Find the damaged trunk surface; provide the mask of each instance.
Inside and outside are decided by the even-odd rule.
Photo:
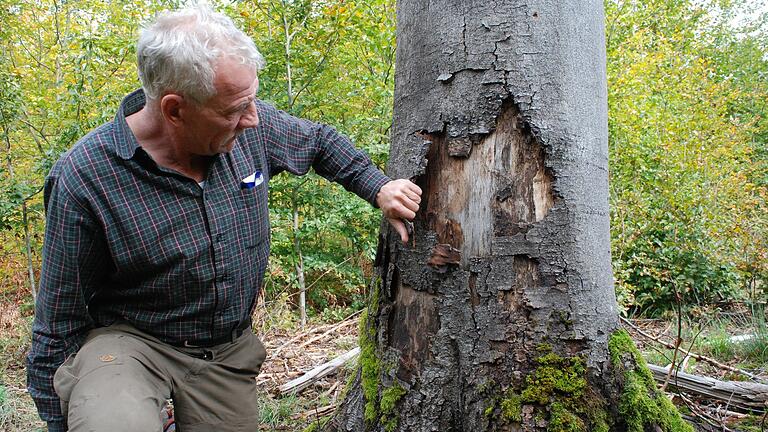
[[[540,431],[686,430],[654,391],[630,347],[621,338],[614,353],[608,345],[618,326],[612,282],[608,218],[607,119],[603,9],[601,1],[399,0],[394,129],[388,174],[413,180],[425,191],[416,219],[414,241],[404,244],[384,226],[377,259],[380,280],[372,289],[371,302],[362,325],[360,367],[343,405],[325,429],[345,431]],[[632,411],[631,396],[651,405]],[[653,415],[666,409],[671,420],[645,419]],[[631,377],[635,392],[629,395],[626,377]]]

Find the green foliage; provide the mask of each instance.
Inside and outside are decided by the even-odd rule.
[[[394,2],[390,0],[313,2],[307,0],[292,2],[271,0],[257,3],[243,2],[230,5],[229,11],[254,38],[269,63],[260,76],[261,86],[260,97],[292,114],[331,125],[351,137],[357,146],[367,151],[377,165],[383,168],[388,148],[388,132],[391,119],[394,54]],[[380,216],[370,205],[314,174],[301,179],[286,175],[277,176],[270,181],[270,215],[272,223],[272,260],[276,287],[298,289],[296,265],[300,253],[303,259],[309,304],[317,310],[361,302],[360,294],[373,256]],[[294,208],[299,216],[294,229]]]
[[[40,422],[36,419],[34,415],[28,411],[19,410],[24,407],[22,399],[17,391],[14,391],[4,384],[0,384],[0,431],[17,432],[34,430],[36,431],[41,429],[34,428],[35,425],[39,426]]]
[[[708,305],[728,299],[738,298],[739,276],[734,265],[720,262],[715,250],[701,248],[708,242],[707,237],[697,229],[696,225],[687,225],[677,221],[669,221],[663,214],[655,221],[638,228],[637,238],[627,244],[623,252],[623,261],[619,263],[623,283],[632,286],[634,291],[634,308],[650,315],[657,315],[672,308],[678,301],[687,307]]]
[[[657,389],[654,379],[642,356],[635,346],[629,334],[624,330],[617,330],[609,340],[609,349],[612,367],[623,376],[623,388],[619,404],[619,412],[629,432],[644,432],[649,426],[656,425],[664,432],[693,432],[693,428],[683,420],[675,407],[667,397]]]
[[[768,362],[768,324],[766,320],[765,309],[763,305],[752,306],[752,308],[746,316],[735,315],[734,317],[718,318],[711,321],[708,326],[702,329],[692,326],[690,332],[702,333],[694,346],[695,351],[725,362],[737,361],[743,368],[752,369],[759,369]],[[735,335],[742,335],[742,339],[731,339]]]
[[[7,410],[7,409],[6,405],[8,396],[7,395],[7,391],[4,385],[0,384],[0,415],[4,415]]]
[[[25,355],[28,351],[31,338],[31,318],[17,313],[13,308],[18,301],[14,298],[9,298],[9,293],[0,291],[0,307],[4,316],[4,329],[0,337],[0,391],[0,431],[15,432],[44,431],[44,424],[40,421],[29,394],[24,390],[26,378],[24,371]]]
[[[746,29],[734,24],[733,18],[748,5],[743,1],[643,0],[605,1],[608,59],[612,245],[618,297],[626,310],[635,302],[635,310],[653,315],[672,309],[679,300],[684,305],[708,304],[720,299],[739,299],[755,292],[768,281],[768,230],[765,153],[768,148],[768,86],[764,71],[768,69],[765,21],[748,23]]]
[[[296,412],[299,402],[296,395],[292,394],[284,398],[278,399],[273,399],[265,395],[259,398],[259,424],[261,425],[274,427],[282,424],[290,420],[291,416]]]

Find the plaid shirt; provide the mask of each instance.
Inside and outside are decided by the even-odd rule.
[[[146,100],[141,89],[125,98],[114,120],[89,133],[56,163],[44,185],[47,216],[39,297],[37,298],[31,351],[28,356],[28,387],[42,418],[58,428],[63,420],[51,377],[66,356],[77,352],[89,329],[124,320],[168,343],[201,345],[228,334],[251,315],[261,285],[269,254],[270,231],[267,202],[267,184],[270,177],[285,170],[301,176],[312,167],[321,175],[340,184],[375,205],[375,195],[389,179],[366,156],[332,128],[291,116],[257,100],[260,124],[255,128],[245,130],[230,153],[214,156],[203,188],[192,179],[157,165],[138,144],[124,118],[142,108]],[[255,180],[250,186],[244,181],[250,176]]]

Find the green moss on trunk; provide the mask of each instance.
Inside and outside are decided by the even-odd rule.
[[[379,406],[381,413],[381,423],[387,432],[391,432],[395,430],[399,420],[399,416],[395,410],[397,402],[406,394],[406,390],[397,384],[385,389],[382,394]]]
[[[382,425],[386,431],[390,432],[395,430],[398,424],[399,416],[395,410],[397,402],[408,392],[397,383],[390,387],[385,387],[380,379],[385,368],[377,355],[375,342],[376,330],[374,323],[368,321],[377,317],[379,306],[378,289],[372,293],[371,302],[367,310],[361,315],[359,334],[360,355],[359,360],[361,375],[361,384],[365,402],[364,419],[369,426],[378,423]]]
[[[543,344],[537,347],[540,355],[536,360],[536,367],[526,378],[522,389],[509,389],[494,398],[492,390],[483,388],[482,393],[490,394],[491,401],[484,414],[503,423],[521,423],[525,421],[524,406],[533,407],[533,417],[546,422],[546,432],[607,432],[611,430],[633,432],[643,432],[647,430],[659,430],[663,432],[694,432],[692,426],[686,423],[670,400],[659,390],[643,358],[625,330],[619,330],[611,336],[609,343],[613,381],[620,393],[617,410],[610,416],[605,399],[590,388],[583,359],[579,357],[563,357],[554,353],[549,345]]]
[[[375,326],[367,321],[378,314],[378,289],[374,289],[371,301],[366,311],[364,311],[360,319],[359,338],[360,351],[359,362],[361,370],[361,382],[365,403],[364,419],[369,424],[375,422],[379,416],[378,407],[376,403],[380,384],[381,363],[376,354],[375,333]]]
[[[622,374],[624,381],[619,406],[619,412],[628,432],[644,432],[648,426],[656,425],[664,432],[694,432],[693,428],[682,419],[677,409],[665,395],[657,389],[654,379],[643,357],[637,349],[628,333],[622,329],[612,335],[609,344],[612,366],[617,372]]]
[[[486,416],[499,415],[503,423],[519,423],[523,422],[523,406],[534,406],[535,415],[547,421],[547,432],[607,432],[609,428],[603,400],[589,389],[584,362],[581,357],[562,357],[552,352],[550,346],[543,344],[537,348],[542,355],[536,359],[537,367],[525,378],[525,384],[519,394],[513,389],[508,390],[500,400],[494,400],[485,412]]]

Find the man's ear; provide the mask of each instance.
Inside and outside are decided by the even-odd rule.
[[[183,97],[177,94],[170,93],[163,96],[160,101],[160,109],[163,116],[166,121],[176,126],[180,126],[185,120],[183,115],[185,111],[186,102]]]

